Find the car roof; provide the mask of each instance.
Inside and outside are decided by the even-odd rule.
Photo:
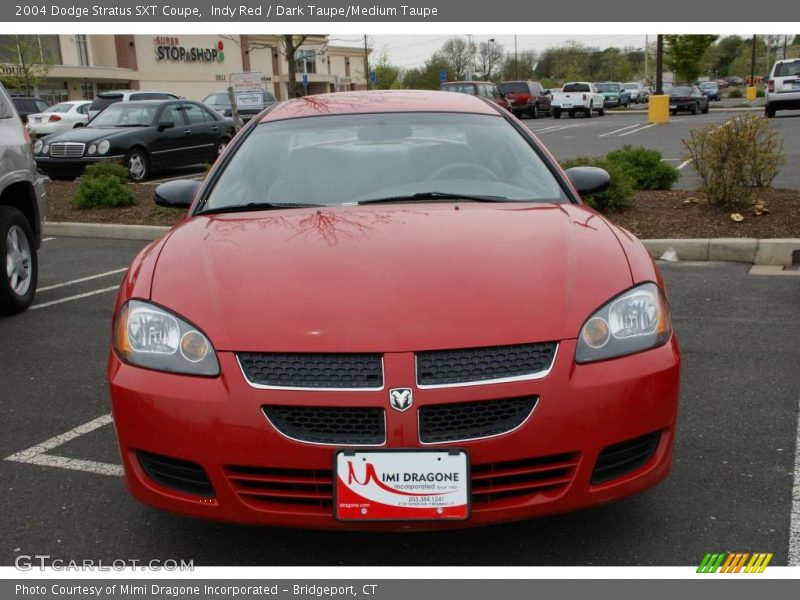
[[[157,93],[175,95],[170,92],[168,92],[161,90],[108,90],[106,91],[99,92],[95,95],[98,97],[106,97],[123,96],[127,94],[142,93]]]
[[[280,103],[262,118],[261,122],[316,116],[344,114],[410,112],[453,112],[495,115],[501,114],[493,104],[471,95],[461,93],[440,91],[406,90],[381,90],[379,91],[344,92],[300,97]]]
[[[133,106],[161,105],[167,103],[176,102],[198,104],[200,103],[188,100],[181,100],[173,98],[167,99],[138,100],[121,103],[115,103],[109,106],[108,108],[114,107],[120,104],[121,107],[126,108]]]

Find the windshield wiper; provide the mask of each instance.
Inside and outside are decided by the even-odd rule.
[[[280,203],[258,202],[251,202],[246,204],[225,206],[212,208],[200,211],[196,214],[200,215],[207,214],[218,214],[234,212],[242,212],[291,208],[302,208],[321,207],[326,205],[307,203]]]
[[[482,202],[515,202],[517,201],[503,196],[487,195],[470,195],[457,193],[439,192],[421,192],[409,195],[403,195],[388,197],[363,200],[358,202],[359,205],[399,202],[421,200],[458,200]]]

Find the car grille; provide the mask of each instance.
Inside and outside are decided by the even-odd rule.
[[[67,142],[57,142],[50,145],[50,156],[60,158],[69,158],[82,157],[85,149],[85,144],[81,143]]]
[[[212,498],[214,497],[214,490],[204,469],[197,463],[146,452],[138,451],[137,454],[140,465],[149,478],[163,486],[189,494]]]
[[[544,373],[550,369],[556,352],[557,344],[553,342],[466,349],[419,352],[416,356],[417,374],[417,384],[421,387],[445,386],[472,383],[485,383],[494,380],[531,376]]]
[[[275,406],[262,406],[265,415],[273,426],[284,435],[298,441],[320,444],[351,445],[382,445],[385,441],[385,414],[382,408],[360,407],[355,408],[341,407]]]
[[[288,353],[238,353],[238,358],[245,376],[250,383],[257,386],[284,388],[334,389],[380,389],[383,385],[383,371],[382,356],[378,354],[310,354]]]
[[[471,474],[472,484],[472,498],[474,507],[484,506],[490,508],[502,502],[526,500],[533,495],[546,493],[552,498],[562,493],[572,480],[579,461],[579,453],[565,453],[561,454],[472,466]]]
[[[418,412],[419,424],[419,435],[421,443],[435,443],[459,441],[490,437],[510,432],[520,426],[532,412],[538,399],[535,395],[516,398],[459,403],[426,405],[421,407]]]
[[[597,484],[605,482],[630,472],[646,464],[653,455],[659,443],[661,432],[660,431],[606,447],[599,455],[591,479],[591,484]]]
[[[331,470],[318,470],[275,468],[247,466],[226,466],[224,470],[227,478],[236,493],[243,502],[255,508],[280,512],[303,512],[311,514],[332,514],[333,474]]]
[[[532,497],[539,495],[548,499],[555,498],[563,492],[572,480],[580,458],[580,453],[567,453],[555,455],[496,463],[472,465],[472,501],[474,510],[486,510],[528,503]],[[327,516],[332,515],[333,493],[333,471],[249,466],[226,466],[224,470],[228,480],[240,499],[246,504],[252,507],[273,512],[286,512]]]

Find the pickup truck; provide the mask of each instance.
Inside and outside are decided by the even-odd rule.
[[[553,93],[551,104],[552,115],[556,119],[560,118],[563,112],[567,112],[571,118],[577,113],[582,113],[588,118],[592,117],[595,110],[599,116],[605,115],[604,104],[604,95],[598,92],[594,84],[589,82],[567,82],[561,90]]]

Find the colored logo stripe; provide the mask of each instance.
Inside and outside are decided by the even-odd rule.
[[[738,573],[742,571],[745,573],[763,573],[773,556],[773,553],[707,553],[704,557],[697,569],[697,573],[715,573],[718,571],[721,573]]]

